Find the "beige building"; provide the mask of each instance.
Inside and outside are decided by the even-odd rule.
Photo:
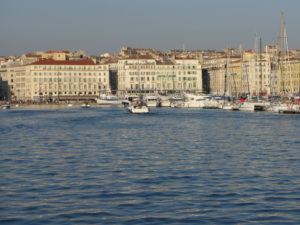
[[[232,56],[228,57],[224,56],[205,60],[203,67],[207,69],[209,77],[210,93],[212,94],[223,95],[225,92],[230,95],[234,96],[249,95],[251,96],[262,95],[266,96],[271,95],[294,94],[299,93],[300,85],[300,57],[289,57],[293,54],[295,55],[298,51],[294,50],[287,55],[283,56],[278,55],[278,52],[275,46],[267,46],[265,51],[260,53],[252,50],[244,51],[241,56]]]
[[[210,93],[214,95],[231,95],[235,96],[238,95],[242,78],[241,77],[241,58],[238,56],[220,56],[222,57],[212,58],[205,61],[204,68],[208,70],[209,77]]]
[[[277,92],[278,90],[280,94],[285,94],[285,95],[293,93],[300,93],[300,58],[289,58],[280,62],[278,68],[277,83],[276,81],[277,87]]]
[[[11,100],[11,96],[14,95],[14,92],[16,88],[15,85],[16,75],[16,71],[18,71],[21,69],[17,66],[12,66],[2,65],[0,69],[0,76],[1,80],[0,85],[0,100]]]
[[[51,100],[73,100],[92,99],[99,96],[100,91],[109,89],[109,70],[108,65],[96,65],[91,59],[71,60],[64,60],[42,59],[31,64],[20,66],[9,67],[2,77],[3,80],[8,80],[10,89],[11,97],[12,100],[32,101]]]
[[[202,70],[202,67],[198,59],[190,58],[182,58],[176,57],[174,61],[175,65],[174,64],[175,80],[175,86],[177,90],[188,91],[199,92],[203,92]]]
[[[118,90],[122,93],[129,93],[141,91],[145,93],[149,93],[171,91],[202,91],[202,75],[201,66],[197,60],[188,58],[176,58],[169,62],[160,62],[147,55],[142,55],[140,56],[132,56],[118,61]]]

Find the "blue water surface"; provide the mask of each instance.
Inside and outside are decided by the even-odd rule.
[[[299,224],[300,218],[300,115],[286,115],[266,113],[228,112],[218,110],[159,108],[152,109],[151,114],[139,115],[128,114],[123,107],[93,107],[89,109],[73,108],[22,108],[0,111],[0,224],[189,224]]]

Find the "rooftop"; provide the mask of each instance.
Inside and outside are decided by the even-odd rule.
[[[37,61],[31,64],[32,65],[96,65],[93,60],[89,59],[71,60],[59,60],[47,59],[44,59]]]
[[[125,59],[138,59],[136,60],[141,59],[146,59],[144,60],[148,59],[151,60],[149,59],[154,59],[152,56],[148,55],[137,55],[139,56],[133,55],[131,55],[127,58]]]
[[[67,54],[71,52],[67,50],[49,50],[45,52],[49,54],[58,53],[66,53]]]

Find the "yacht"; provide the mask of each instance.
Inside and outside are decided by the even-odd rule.
[[[239,110],[239,106],[231,102],[222,102],[220,105],[220,109],[226,110],[237,111]]]
[[[280,103],[276,104],[273,104],[271,107],[272,112],[276,113],[293,114],[299,114],[300,112],[300,110],[299,105],[295,105],[287,103]]]
[[[241,103],[240,101],[239,110],[242,111],[267,111],[270,106],[270,104],[271,103],[262,101],[258,102],[242,101]]]
[[[171,105],[170,96],[166,95],[159,95],[158,104],[157,106],[160,107],[170,107]]]
[[[141,98],[137,100],[130,103],[127,108],[130,113],[137,114],[149,113],[150,111],[148,107],[142,99]]]
[[[179,103],[175,105],[175,107],[190,108],[219,108],[219,106],[216,100],[214,100],[211,96],[205,95],[186,94],[185,95],[184,101]]]
[[[156,96],[151,95],[147,95],[146,97],[145,95],[145,104],[149,107],[157,107],[159,104],[159,98]]]
[[[174,96],[174,97],[169,98],[169,106],[172,107],[176,107],[184,104],[184,100],[186,100],[182,97],[178,97]]]
[[[121,98],[118,96],[114,94],[108,93],[102,93],[104,94],[100,94],[99,98],[96,98],[95,100],[97,104],[104,105],[121,105],[122,103],[122,98]]]

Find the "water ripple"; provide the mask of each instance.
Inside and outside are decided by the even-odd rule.
[[[137,116],[126,113],[123,108],[113,107],[96,107],[86,111],[79,108],[70,109],[61,108],[39,108],[4,111],[0,113],[0,142],[1,146],[0,169],[1,173],[0,186],[0,203],[1,224],[236,224],[297,224],[300,220],[300,154],[299,149],[300,117],[296,115],[291,116],[262,113],[248,113],[193,109],[173,109],[167,108],[153,109],[151,114]]]

